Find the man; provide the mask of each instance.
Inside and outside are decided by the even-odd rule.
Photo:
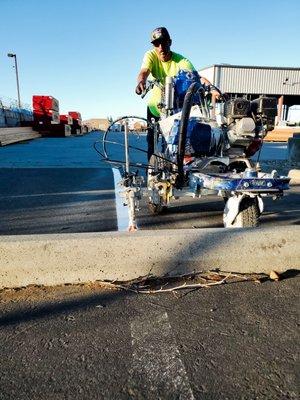
[[[137,82],[136,93],[140,96],[145,89],[147,77],[151,74],[152,77],[160,81],[164,85],[166,76],[174,77],[178,74],[179,70],[194,71],[195,69],[192,64],[188,59],[181,55],[170,50],[172,42],[168,30],[164,27],[157,27],[151,34],[151,42],[153,45],[153,49],[146,52],[144,56],[141,68],[137,78]],[[151,92],[151,96],[147,108],[147,119],[150,123],[153,117],[156,121],[159,119],[160,113],[158,105],[161,101],[161,89],[155,85]],[[149,160],[154,151],[154,133],[152,128],[149,128],[147,137],[148,147],[148,160]]]

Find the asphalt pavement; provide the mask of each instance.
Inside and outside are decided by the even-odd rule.
[[[243,399],[299,399],[299,278],[291,277],[278,282],[267,281],[263,283],[245,282],[228,284],[195,290],[165,294],[143,295],[115,289],[104,289],[97,285],[66,286],[55,288],[32,287],[25,289],[0,293],[0,338],[1,352],[0,375],[0,399],[89,399],[220,399],[224,400]]]
[[[111,165],[103,161],[101,156],[94,150],[94,143],[102,152],[102,132],[94,132],[83,136],[76,136],[60,138],[44,138],[12,145],[0,148],[0,235],[38,234],[43,233],[56,233],[95,232],[114,231],[118,229],[118,224],[116,210],[116,183]],[[119,160],[124,161],[124,133],[111,133],[108,139],[114,142],[107,145],[108,156],[115,157]],[[135,135],[130,138],[130,144],[145,149],[146,143],[144,135]],[[133,157],[134,161],[140,163],[146,160],[145,153],[140,151]]]

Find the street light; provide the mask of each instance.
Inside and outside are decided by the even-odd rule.
[[[17,58],[16,54],[10,53],[8,53],[7,56],[13,58],[14,58],[15,63],[16,79],[17,85],[18,101],[18,105],[20,109],[21,107],[20,93],[19,84],[18,70],[17,63]]]

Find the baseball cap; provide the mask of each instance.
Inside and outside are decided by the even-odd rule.
[[[168,31],[165,27],[159,27],[155,29],[154,29],[151,34],[151,43],[152,43],[159,40],[169,40],[171,39]]]

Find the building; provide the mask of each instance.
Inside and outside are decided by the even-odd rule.
[[[246,66],[223,64],[217,64],[199,70],[199,74],[210,81],[214,85],[218,87],[222,92],[230,95],[230,97],[246,97],[250,100],[254,99],[262,95],[272,96],[278,98],[278,114],[276,123],[280,124],[287,119],[291,106],[300,105],[300,68],[280,67]]]
[[[87,126],[89,130],[102,130],[106,131],[110,124],[109,120],[107,119],[100,119],[94,118],[84,121],[83,120],[83,124]]]
[[[146,131],[147,127],[146,123],[144,122],[135,122],[133,125],[133,130],[138,131],[136,132],[141,132]]]

